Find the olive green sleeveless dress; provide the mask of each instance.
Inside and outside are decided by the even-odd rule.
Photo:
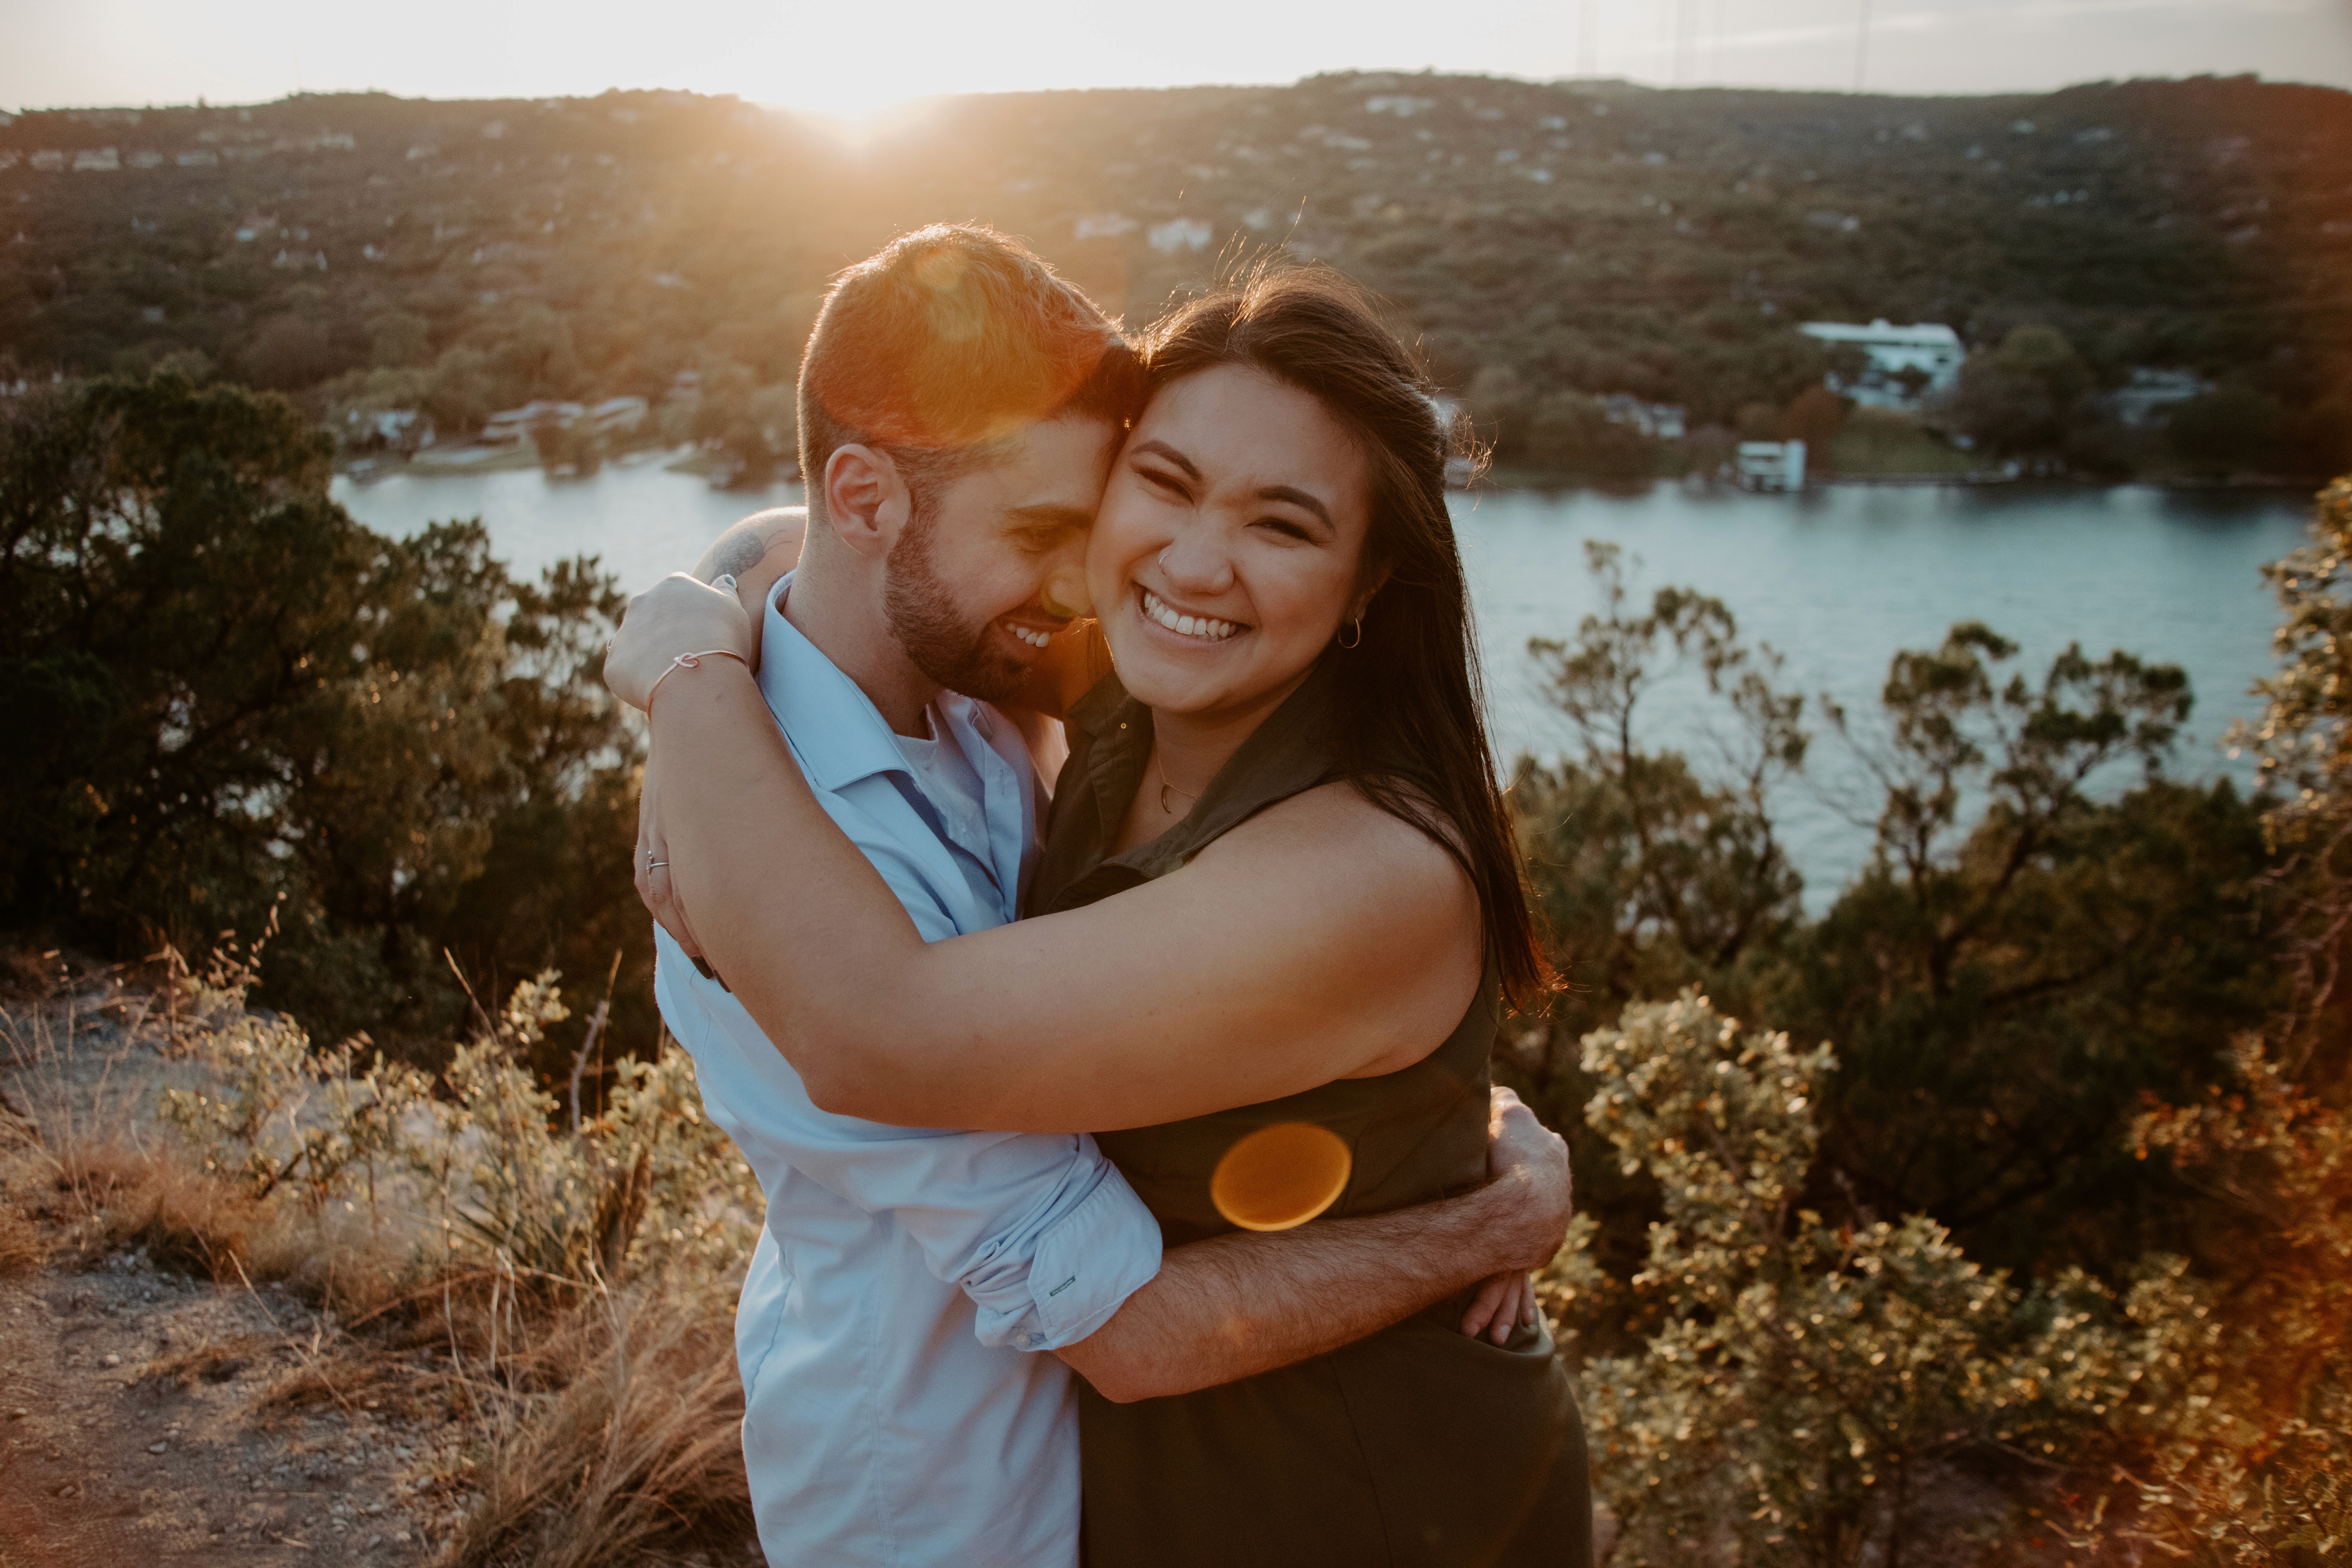
[[[1582,1424],[1547,1331],[1519,1327],[1507,1347],[1460,1333],[1467,1292],[1344,1349],[1268,1373],[1187,1394],[1116,1405],[1080,1382],[1085,1545],[1088,1568],[1554,1568],[1591,1563],[1591,1499]],[[1339,1080],[1286,1099],[1168,1124],[1097,1135],[1097,1141],[1158,1217],[1171,1247],[1233,1230],[1210,1200],[1211,1175],[1223,1153],[1248,1131],[1277,1122],[1308,1121],[1334,1131],[1350,1148],[1352,1170],[1328,1218],[1375,1214],[1461,1194],[1485,1180],[1491,1050],[1500,1016],[1493,973],[1454,1032],[1423,1062],[1381,1078]],[[1318,668],[1232,757],[1183,820],[1157,839],[1116,857],[1104,856],[1144,774],[1151,746],[1151,715],[1108,676],[1068,716],[1071,754],[1060,776],[1028,913],[1078,908],[1179,868],[1208,843],[1262,809],[1337,776],[1329,666]]]

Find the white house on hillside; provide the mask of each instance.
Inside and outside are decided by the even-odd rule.
[[[1832,374],[1828,386],[1865,405],[1909,409],[1943,398],[1956,387],[1966,350],[1957,332],[1947,324],[1921,323],[1897,326],[1879,318],[1867,325],[1822,321],[1803,323],[1800,331],[1824,342],[1852,344],[1861,349],[1869,362],[1859,376],[1847,379]]]
[[[1685,434],[1685,410],[1680,405],[1648,403],[1629,394],[1611,394],[1597,399],[1610,423],[1633,427],[1645,437],[1672,440],[1682,439]]]
[[[1754,441],[1739,443],[1736,456],[1737,482],[1744,489],[1761,491],[1801,491],[1805,484],[1807,447],[1801,438],[1780,441]]]
[[[2185,370],[2136,367],[2128,384],[2107,395],[2105,402],[2125,426],[2144,426],[2158,424],[2171,405],[2214,390],[2214,384]]]
[[[626,433],[636,429],[644,424],[650,411],[646,398],[634,395],[621,395],[601,401],[586,411],[585,417],[599,435]]]
[[[515,444],[528,439],[535,427],[546,424],[569,430],[585,413],[583,404],[568,401],[537,400],[518,408],[493,413],[486,422],[478,440],[485,446]]]

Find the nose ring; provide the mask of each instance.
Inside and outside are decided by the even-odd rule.
[[[1172,544],[1161,550],[1157,559],[1160,566],[1164,574],[1167,570],[1165,556],[1172,548]]]

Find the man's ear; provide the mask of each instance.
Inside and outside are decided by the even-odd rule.
[[[887,553],[906,524],[910,511],[910,497],[896,465],[886,453],[862,444],[848,444],[836,448],[827,460],[823,478],[827,519],[833,532],[854,552],[869,557]]]

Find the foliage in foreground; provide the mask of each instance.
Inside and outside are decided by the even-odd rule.
[[[2186,1398],[2169,1405],[2138,1405],[2108,1447],[2114,1480],[2139,1514],[2135,1533],[2171,1553],[2224,1563],[2304,1563],[2352,1548],[2352,1118],[2303,1088],[2249,1036],[2236,1044],[2241,1093],[2213,1089],[2197,1104],[2153,1109],[2138,1123],[2136,1141],[2142,1156],[2168,1158],[2240,1216],[2242,1254],[2219,1289]]]
[[[2352,928],[2352,475],[2337,479],[2318,496],[2308,542],[2264,571],[2283,612],[2273,639],[2281,668],[2258,685],[2266,708],[2259,722],[2234,727],[2231,742],[2250,751],[2273,797],[2263,826],[2297,895],[2290,957],[2296,978],[2295,1010],[2306,1027],[2295,1042],[2295,1063],[2302,1067],[2324,1041],[2342,1042],[2352,1006],[2340,984]],[[2347,1067],[2340,1044],[2317,1053],[2323,1074]]]
[[[1586,1116],[1628,1169],[1646,1169],[1665,1194],[1665,1222],[1652,1228],[1648,1262],[1631,1287],[1653,1298],[1663,1321],[1639,1355],[1598,1357],[1585,1366],[1586,1415],[1596,1453],[1595,1479],[1627,1530],[1616,1560],[1633,1566],[1676,1562],[1728,1534],[1745,1562],[1859,1563],[1866,1546],[1893,1558],[1916,1527],[1913,1500],[1956,1461],[2039,1458],[2067,1445],[2118,1397],[2090,1331],[2100,1293],[2078,1276],[2031,1295],[1966,1258],[1943,1228],[1925,1217],[1832,1219],[1801,1204],[1820,1142],[1812,1109],[1835,1062],[1828,1047],[1801,1053],[1781,1034],[1746,1032],[1694,992],[1671,1002],[1631,1006],[1618,1027],[1587,1037],[1583,1065],[1599,1085]],[[1573,1238],[1551,1279],[1570,1323],[1612,1287]]]
[[[1732,1547],[1748,1563],[1893,1562],[1938,1533],[2011,1552],[2030,1545],[2127,1562],[2140,1546],[2212,1563],[2295,1563],[2347,1541],[2352,1394],[2352,1123],[2289,1085],[2250,1040],[2239,1047],[2245,1093],[2147,1114],[2140,1144],[2214,1182],[2258,1229],[2264,1265],[2231,1289],[2190,1278],[2181,1259],[2151,1256],[2120,1291],[2076,1268],[2028,1286],[1974,1263],[1927,1216],[1830,1218],[1801,1203],[1820,1147],[1813,1109],[1836,1060],[1828,1047],[1800,1052],[1784,1034],[1743,1030],[1692,991],[1671,1003],[1641,1004],[1584,1042],[1584,1067],[1599,1085],[1585,1115],[1623,1164],[1646,1170],[1665,1194],[1665,1220],[1651,1229],[1648,1265],[1632,1279],[1660,1323],[1639,1352],[1589,1360],[1582,1383],[1598,1485],[1626,1531],[1613,1561],[1636,1568]],[[1617,1289],[1584,1246],[1593,1222],[1585,1217],[1545,1280],[1548,1302],[1570,1333]],[[1996,1482],[1989,1505],[1955,1521],[1948,1503],[1974,1478]]]

